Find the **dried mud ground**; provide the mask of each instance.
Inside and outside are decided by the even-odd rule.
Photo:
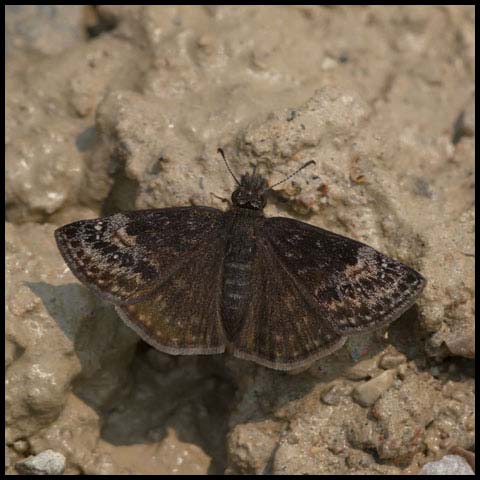
[[[210,7],[191,6],[11,6],[7,8],[6,121],[6,435],[7,473],[16,473],[16,462],[50,449],[66,457],[65,474],[270,473],[346,473],[383,474],[416,473],[425,464],[454,451],[474,451],[474,19],[472,6],[323,7],[317,6]],[[124,210],[185,205],[208,205],[223,209],[235,184],[215,150],[222,145],[235,172],[241,173],[255,165],[273,183],[312,158],[317,164],[278,187],[265,213],[294,217],[364,242],[418,269],[429,282],[418,303],[385,331],[352,338],[340,351],[299,372],[281,373],[224,355],[176,357],[154,351],[120,321],[111,305],[101,302],[75,279],[61,259],[52,232],[65,223]]]

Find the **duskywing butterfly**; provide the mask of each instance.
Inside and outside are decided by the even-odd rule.
[[[171,354],[220,354],[228,347],[236,357],[251,360],[273,369],[288,370],[306,365],[340,348],[349,335],[374,329],[392,322],[413,304],[425,285],[425,280],[418,272],[362,243],[294,219],[279,217],[267,218],[263,215],[268,187],[264,178],[256,173],[244,174],[239,182],[226,164],[238,185],[232,195],[232,207],[226,212],[203,206],[180,207],[119,213],[98,219],[77,221],[57,229],[55,235],[59,250],[68,265],[77,278],[101,297],[114,304],[121,318],[147,342],[159,350]]]

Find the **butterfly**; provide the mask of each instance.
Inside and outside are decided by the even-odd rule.
[[[294,219],[282,217],[266,217],[263,213],[269,191],[293,175],[270,187],[262,176],[253,171],[236,178],[226,161],[223,151],[218,149],[237,184],[231,198],[231,207],[226,211],[204,206],[190,206],[123,212],[97,219],[76,221],[55,230],[57,245],[66,263],[77,278],[102,298],[113,304],[122,319],[148,343],[159,350],[171,354],[219,354],[227,349],[235,356],[278,370],[289,370],[308,365],[340,348],[351,335],[376,329],[395,320],[413,304],[425,285],[425,279],[413,269],[362,243]],[[297,170],[295,174],[314,162],[310,161]]]

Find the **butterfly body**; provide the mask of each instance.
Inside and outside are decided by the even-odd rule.
[[[255,232],[256,225],[261,217],[255,211],[245,210],[234,207],[232,211],[225,214],[226,230],[223,265],[223,280],[221,316],[227,339],[232,342],[241,330],[251,301],[253,284],[255,262],[257,253],[257,244]]]
[[[348,335],[377,328],[394,320],[413,304],[425,285],[423,277],[413,269],[359,242],[293,219],[281,217],[268,218],[263,215],[268,187],[262,176],[245,174],[232,195],[232,207],[226,212],[207,207],[180,207],[120,213],[99,219],[78,221],[57,229],[55,235],[60,252],[76,277],[102,297],[114,304],[122,319],[146,341],[160,350],[172,354],[222,353],[228,346],[235,356],[253,361],[274,369],[287,370],[308,364],[342,346]]]

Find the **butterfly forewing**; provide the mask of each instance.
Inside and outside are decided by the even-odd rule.
[[[149,298],[176,270],[196,256],[198,250],[209,246],[213,240],[221,236],[223,213],[216,209],[205,207],[181,207],[153,210],[148,210],[120,213],[99,219],[78,221],[64,226],[56,230],[55,235],[59,249],[67,264],[78,279],[94,290],[102,297],[117,304],[137,303]]]
[[[319,319],[329,324],[340,334],[347,334],[372,329],[393,321],[412,305],[426,283],[422,276],[408,266],[386,256],[364,244],[296,220],[280,217],[266,218],[262,232],[270,244],[278,261],[282,264],[287,275],[292,278],[304,297],[315,310]]]

